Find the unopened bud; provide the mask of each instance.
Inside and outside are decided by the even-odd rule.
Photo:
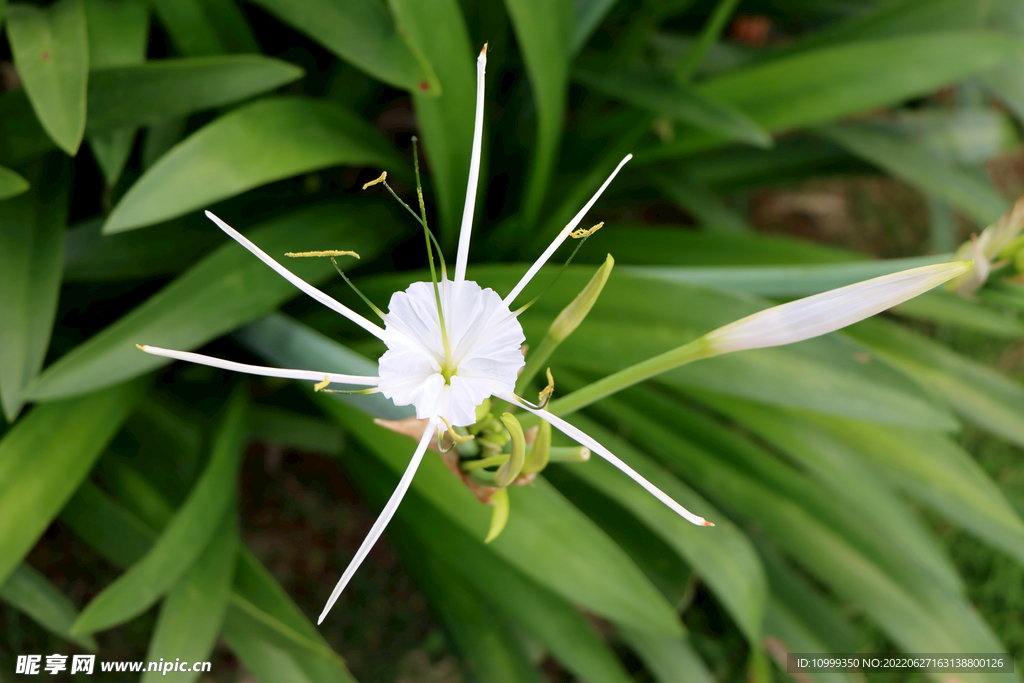
[[[906,301],[968,271],[974,263],[970,261],[959,261],[916,268],[871,279],[766,309],[713,331],[697,341],[705,347],[702,351],[704,357],[740,350],[769,347],[794,343],[829,333],[865,319]]]

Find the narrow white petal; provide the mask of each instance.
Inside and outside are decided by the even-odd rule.
[[[383,334],[383,329],[359,314],[353,311],[317,288],[309,284],[285,268],[245,237],[209,211],[205,211],[206,215],[226,233],[262,261],[302,291],[321,303],[344,316],[378,338]]]
[[[435,420],[430,419],[412,458],[395,490],[332,592],[318,620],[318,624],[322,623],[344,589],[383,532],[397,510],[409,487],[427,449],[430,439],[434,436],[437,425]]]
[[[487,45],[485,44],[478,58],[477,67],[477,97],[474,130],[466,198],[459,239],[454,277],[455,282],[464,280],[467,266],[469,246],[475,207],[481,158],[482,134],[484,111],[484,90]]]
[[[619,164],[590,200],[562,230],[552,243],[529,269],[520,281],[505,298],[502,302],[508,307],[528,284],[540,269],[550,258],[560,245],[567,239],[571,232],[575,229],[625,164],[633,157],[629,153]]]
[[[761,348],[794,343],[829,333],[865,319],[917,296],[967,271],[973,265],[969,260],[920,267],[875,278],[811,296],[764,310],[708,333],[704,338],[715,354],[748,349]]]
[[[292,369],[283,369],[252,365],[225,360],[190,352],[179,351],[143,345],[138,345],[141,350],[150,354],[248,374],[263,376],[320,382],[326,378],[333,383],[367,386],[376,386],[379,382],[379,378],[370,376],[357,376],[334,373]]]
[[[660,501],[689,522],[699,526],[712,526],[704,518],[697,516],[687,510],[633,469],[594,439],[564,420],[545,410],[532,408],[524,403],[516,395],[509,393],[504,393],[498,396],[511,403],[519,406],[537,415],[582,445],[588,447],[631,478]]]

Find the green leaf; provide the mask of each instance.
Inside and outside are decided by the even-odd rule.
[[[82,539],[105,558],[117,567],[124,568],[133,564],[143,557],[157,536],[153,529],[140,520],[92,482],[85,480],[60,513],[60,519]]]
[[[296,289],[246,250],[229,240],[164,289],[46,369],[28,393],[34,399],[73,395],[160,367],[169,361],[139,351],[134,345],[141,343],[177,349],[192,349],[268,312],[298,294]],[[387,226],[394,225],[391,215],[368,203],[357,210],[332,206],[310,207],[271,221],[249,233],[250,238],[268,252],[277,256],[291,250],[314,250],[339,244],[356,251],[369,260],[382,250],[392,236]],[[320,284],[336,274],[328,259],[297,259],[287,265],[296,275],[313,284]]]
[[[599,74],[582,71],[575,74],[580,81],[610,96],[655,114],[718,134],[728,140],[743,142],[761,147],[770,147],[773,143],[771,134],[741,110],[691,88],[677,84],[661,84],[648,72],[635,69],[628,69]]]
[[[259,47],[244,15],[232,0],[153,0],[154,10],[181,54],[191,57],[222,54],[226,52],[259,52]]]
[[[743,532],[706,502],[702,497],[633,447],[594,421],[575,415],[570,421],[609,449],[646,478],[688,509],[715,522],[714,531],[692,525],[641,489],[623,485],[619,471],[601,458],[592,458],[588,463],[574,464],[560,469],[566,473],[581,479],[628,510],[664,541],[703,578],[752,645],[761,641],[761,624],[767,593],[767,583],[757,553]]]
[[[1019,315],[1009,311],[997,310],[978,301],[970,301],[954,293],[941,289],[936,289],[901,304],[891,311],[896,314],[914,319],[946,324],[998,338],[1017,339],[1024,337],[1024,324]]]
[[[556,164],[568,89],[570,53],[570,40],[573,30],[575,2],[571,0],[505,0],[504,4],[511,19],[530,82],[537,113],[537,135],[527,182],[522,219],[525,224],[532,225],[536,222]]]
[[[993,66],[1020,53],[1019,42],[998,34],[976,31],[950,31],[853,42],[800,51],[707,80],[695,89],[699,93],[743,111],[763,127],[772,132],[826,123],[843,116],[893,104],[909,98],[929,93],[937,88]],[[693,133],[680,135],[676,141],[640,154],[644,161],[675,157],[721,143],[721,137]]]
[[[110,0],[85,0],[85,9],[89,34],[89,65],[92,70],[139,64],[145,61],[146,51],[149,34],[149,18],[147,8],[130,0],[125,2],[114,2]],[[127,162],[133,146],[136,132],[134,126],[89,135],[89,145],[104,175],[107,185],[111,186],[117,181]]]
[[[183,659],[194,662],[208,660],[220,631],[230,596],[239,543],[235,510],[229,508],[194,564],[186,571],[164,600],[148,649],[146,659],[150,661]],[[165,681],[176,683],[191,683],[199,678],[199,672],[171,672],[168,678],[166,672],[147,671],[141,679],[142,683]]]
[[[0,167],[0,201],[5,200],[23,193],[28,190],[30,186],[27,180],[13,171],[6,168]]]
[[[927,193],[942,197],[962,210],[981,225],[987,225],[999,218],[1009,204],[983,175],[958,167],[950,161],[895,133],[891,130],[867,122],[819,127],[816,132],[824,137],[918,187]]]
[[[1019,445],[1024,445],[1024,389],[1019,384],[990,368],[958,354],[935,342],[900,326],[881,320],[869,320],[847,328],[844,333],[865,346],[885,362],[906,373],[940,396],[957,413],[999,436]]]
[[[230,612],[221,635],[233,652],[249,671],[259,671],[260,680],[266,683],[356,683],[339,658],[329,659],[297,649],[284,648],[263,638],[259,626],[243,619],[232,619]]]
[[[404,166],[383,139],[378,137],[363,120],[340,106],[329,102],[297,98],[261,100],[237,109],[202,128],[165,155],[137,181],[112,211],[103,230],[109,234],[146,226],[176,217],[273,181],[326,167],[340,165],[369,165],[400,170]]]
[[[241,391],[236,391],[224,411],[214,440],[209,464],[186,500],[146,555],[92,600],[82,613],[72,629],[76,633],[92,633],[124,622],[144,612],[174,586],[199,556],[216,530],[210,519],[221,520],[233,503],[237,472],[243,451],[247,414],[246,399]]]
[[[255,0],[257,4],[274,14],[284,22],[308,35],[341,58],[355,65],[377,79],[406,90],[428,94],[440,95],[440,84],[426,60],[407,43],[384,5],[367,0],[349,0],[339,3],[328,0],[309,0],[299,3],[286,0]]]
[[[0,270],[4,275],[0,280],[0,398],[6,419],[13,423],[24,403],[23,392],[42,366],[49,343],[60,291],[66,216],[70,175],[66,159],[53,155],[35,167],[37,191],[0,204]]]
[[[573,56],[579,53],[604,18],[615,4],[615,0],[579,0],[576,4],[575,16],[570,51]]]
[[[60,0],[46,9],[20,4],[10,6],[7,11],[7,31],[16,67],[40,123],[56,144],[70,155],[76,154],[84,134],[86,117],[86,94],[89,63],[89,55],[85,12],[82,0]]]
[[[693,648],[685,637],[652,637],[648,634],[627,629],[619,629],[620,636],[639,656],[658,683],[674,683],[680,681],[686,681],[696,683],[713,683],[716,679],[707,668],[700,656]]]
[[[450,246],[455,244],[465,196],[471,152],[475,106],[474,50],[471,45],[458,0],[388,0],[400,35],[404,36],[411,49],[432,66],[440,85],[440,96],[412,91],[418,129],[423,136],[424,150],[431,169],[432,195],[438,203],[441,224],[438,236],[442,245]]]
[[[330,455],[338,455],[344,450],[344,433],[337,425],[322,419],[300,414],[295,412],[266,407],[259,407],[254,410],[252,422],[253,429],[251,436],[253,440],[273,443],[288,449],[308,451]]]
[[[95,461],[127,416],[137,397],[137,388],[129,383],[89,395],[65,401],[47,403],[36,407],[7,431],[0,443],[0,581],[6,581],[85,477]]]
[[[87,130],[90,134],[107,132],[135,124],[157,124],[173,117],[228,104],[275,88],[302,76],[301,69],[276,59],[252,55],[241,55],[161,60],[135,66],[114,67],[92,72],[89,77]],[[51,149],[52,143],[37,122],[23,91],[0,94],[0,158],[9,163],[18,163]]]
[[[88,636],[75,636],[70,634],[70,628],[77,616],[77,612],[71,601],[40,572],[27,563],[22,563],[10,574],[5,583],[0,584],[0,599],[11,605],[27,615],[51,633],[91,651],[95,651],[97,647],[95,640]]]

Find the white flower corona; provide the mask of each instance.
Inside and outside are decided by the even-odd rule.
[[[380,339],[388,349],[379,360],[378,377],[271,368],[237,363],[188,352],[140,346],[147,353],[258,375],[374,387],[397,405],[413,405],[418,418],[430,420],[395,491],[335,587],[319,619],[321,623],[398,508],[436,430],[475,423],[475,408],[492,395],[542,417],[571,438],[602,456],[684,518],[697,525],[712,526],[701,517],[692,514],[586,434],[547,411],[528,404],[513,393],[517,375],[524,363],[521,350],[524,339],[522,327],[509,306],[565,240],[566,240],[631,156],[624,158],[594,196],[563,229],[505,298],[465,278],[479,170],[483,119],[484,76],[486,61],[486,45],[478,60],[476,117],[466,200],[461,227],[453,281],[444,276],[437,284],[420,281],[391,296],[388,313],[381,315],[386,327],[382,328],[291,273],[262,250],[210,212],[205,212],[223,231],[304,292]]]

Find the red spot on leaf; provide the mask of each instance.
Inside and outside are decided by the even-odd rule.
[[[425,92],[429,90],[430,88],[429,83],[425,80],[420,82],[419,86],[420,90]]]
[[[44,51],[41,56],[43,60],[49,59],[50,55],[49,51]]]

